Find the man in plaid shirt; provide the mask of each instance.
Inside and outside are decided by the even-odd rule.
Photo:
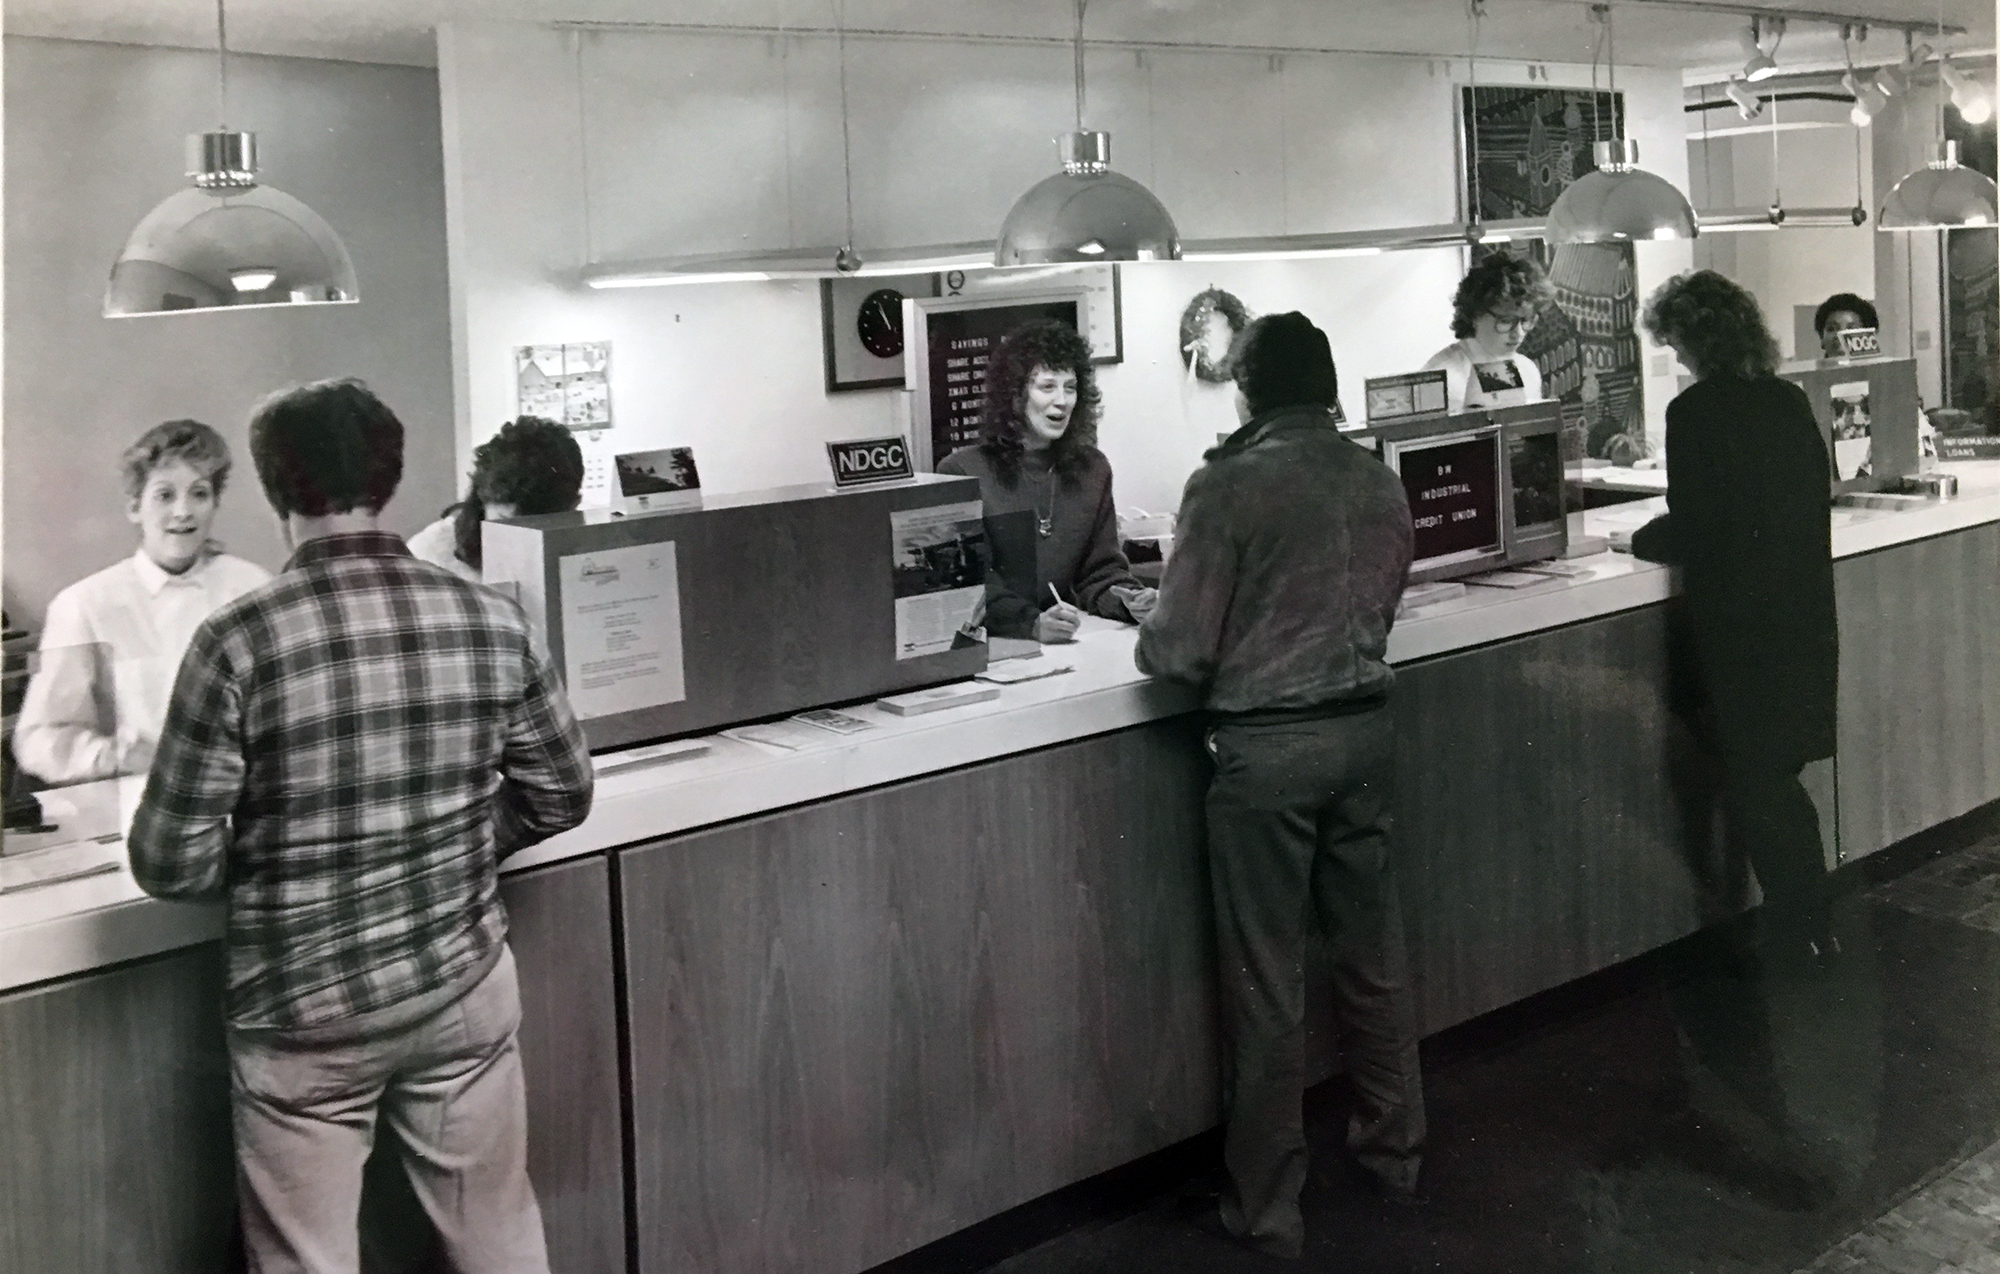
[[[582,822],[590,807],[594,776],[579,728],[514,601],[417,559],[376,521],[402,476],[403,425],[357,380],[314,383],[270,398],[253,414],[250,443],[256,469],[294,554],[279,577],[216,611],[198,627],[180,669],[152,769],[128,838],[135,879],[158,897],[225,900],[228,1040],[244,1234],[253,1271],[356,1271],[358,1198],[378,1110],[402,1136],[408,1174],[458,1271],[546,1271],[540,1214],[526,1171],[525,1097],[517,1044],[521,1005],[496,878],[501,857]]]

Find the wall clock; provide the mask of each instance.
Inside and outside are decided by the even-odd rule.
[[[1251,315],[1241,301],[1229,292],[1211,287],[1197,294],[1190,300],[1181,317],[1179,336],[1182,361],[1195,377],[1207,383],[1225,383],[1232,379],[1226,367],[1226,357],[1235,337],[1250,323]]]
[[[862,300],[856,322],[856,330],[863,347],[876,357],[886,359],[899,357],[904,351],[902,324],[902,293],[892,288],[877,288]]]
[[[829,393],[872,388],[900,387],[904,384],[902,314],[904,298],[936,296],[936,274],[924,273],[911,275],[830,278],[820,280],[825,379],[825,388]]]

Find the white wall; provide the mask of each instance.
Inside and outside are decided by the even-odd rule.
[[[231,58],[232,124],[258,132],[267,181],[313,206],[341,234],[356,264],[362,299],[357,306],[116,320],[100,316],[107,271],[132,228],[155,203],[183,186],[183,135],[215,127],[215,60],[209,53],[12,37],[5,38],[5,340],[5,597],[15,622],[37,622],[54,591],[132,551],[135,534],[124,518],[116,457],[140,432],[164,419],[193,416],[217,427],[231,442],[238,463],[216,529],[231,550],[275,570],[285,556],[246,453],[246,412],[261,395],[286,384],[336,375],[361,375],[396,409],[407,427],[406,477],[387,514],[391,529],[410,530],[434,517],[455,491],[442,178],[435,75],[426,69],[248,56]]]
[[[1845,290],[1872,299],[1876,289],[1875,258],[1878,234],[1871,226],[1807,227],[1713,234],[1696,241],[1695,263],[1727,274],[1756,296],[1785,358],[1818,358],[1816,342],[1799,349],[1794,317],[1797,306],[1815,307],[1828,296]],[[1857,140],[1842,103],[1782,102],[1775,105],[1779,122],[1826,124],[1812,129],[1787,129],[1777,133],[1776,190],[1787,208],[1848,208],[1856,202]],[[1767,131],[1701,140],[1699,118],[1689,125],[1689,169],[1698,208],[1763,208],[1771,202],[1774,193],[1772,135]],[[1872,147],[1864,131],[1859,156],[1861,202],[1867,207],[1873,190]],[[1709,128],[1742,128],[1745,122],[1732,109],[1709,112]],[[1755,123],[1769,125],[1773,106]]]
[[[824,478],[823,440],[903,428],[903,405],[895,392],[824,393],[817,288],[813,283],[737,283],[591,292],[576,282],[583,266],[703,252],[836,244],[843,236],[838,67],[831,41],[621,32],[573,34],[524,24],[463,22],[440,29],[439,44],[461,456],[516,411],[510,351],[519,344],[611,339],[617,450],[692,444],[711,488],[746,489]],[[1448,222],[1457,216],[1453,83],[1464,67],[1404,58],[1101,52],[1091,54],[1087,124],[1113,131],[1115,166],[1152,187],[1190,238]],[[1064,49],[849,39],[856,243],[897,246],[991,238],[1014,198],[1056,167],[1051,137],[1072,126],[1071,63]],[[1125,506],[1170,508],[1203,449],[1233,420],[1226,391],[1189,383],[1177,354],[1177,319],[1188,298],[1210,284],[1231,289],[1258,312],[1300,307],[1328,330],[1352,402],[1362,377],[1412,369],[1448,340],[1449,296],[1464,265],[1461,250],[1327,262],[1132,265],[1124,270],[1125,362],[1101,372],[1107,410],[1102,433]],[[1674,72],[1620,69],[1620,82],[1647,164],[1679,186],[1687,181],[1680,85]],[[1687,244],[1640,245],[1643,290],[1689,263]],[[1656,427],[1674,385],[1664,359],[1648,358],[1647,405]],[[1481,66],[1481,82],[1526,82],[1522,67]],[[1589,84],[1588,67],[1550,68],[1555,84]]]

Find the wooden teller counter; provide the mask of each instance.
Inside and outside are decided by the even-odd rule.
[[[1038,1196],[1202,1132],[1217,1122],[1218,1059],[1202,803],[1207,774],[1193,698],[1134,671],[1132,629],[1100,621],[1038,658],[1074,666],[963,706],[900,716],[850,691],[835,729],[794,721],[752,693],[774,674],[821,658],[807,645],[764,651],[758,617],[724,575],[705,576],[684,540],[676,602],[686,620],[675,716],[644,718],[648,669],[591,683],[599,772],[596,808],[583,826],[507,861],[503,882],[524,996],[532,1165],[556,1269],[851,1274]],[[1606,552],[1530,588],[1471,590],[1409,614],[1393,630],[1402,887],[1424,1030],[1431,1033],[1675,940],[1743,903],[1706,896],[1686,855],[1668,775],[1665,618],[1670,572]],[[234,1208],[216,909],[146,899],[116,865],[98,874],[0,895],[0,1269],[220,1269]],[[1833,511],[1842,653],[1839,756],[1808,771],[1830,846],[1850,861],[2000,797],[2000,683],[1988,651],[2000,619],[2000,461],[1954,465],[1959,498],[1908,509]],[[634,536],[567,576],[522,541],[513,584],[548,627],[559,666],[589,677],[589,626],[565,629],[576,589],[633,587],[630,604],[657,558]],[[935,610],[912,606],[841,637],[898,651],[868,676],[931,685],[981,667]],[[950,576],[949,480],[931,479],[868,507],[910,534],[895,574]],[[803,495],[758,562],[827,544]],[[129,782],[66,797],[71,817],[98,801],[109,842],[137,796]],[[1593,510],[1578,531],[1610,536],[1643,520],[1658,501]],[[650,755],[626,743],[692,735],[703,750]],[[591,520],[528,527],[553,543]],[[887,569],[851,587],[889,589]]]

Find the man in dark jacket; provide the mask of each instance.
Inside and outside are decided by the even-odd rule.
[[[1222,1223],[1234,1235],[1265,1252],[1295,1258],[1303,1248],[1303,1223],[1298,1201],[1308,1165],[1303,1126],[1304,948],[1309,911],[1316,912],[1336,955],[1333,977],[1344,1059],[1358,1097],[1347,1145],[1388,1196],[1414,1199],[1425,1123],[1400,905],[1388,838],[1394,749],[1386,641],[1413,554],[1412,519],[1398,478],[1334,426],[1337,379],[1326,336],[1301,314],[1259,318],[1244,332],[1233,355],[1242,425],[1188,481],[1156,609],[1141,627],[1136,659],[1143,672],[1201,687],[1211,722],[1207,743],[1217,765],[1206,806],[1227,1067],[1225,1157],[1231,1184],[1222,1201]]]

